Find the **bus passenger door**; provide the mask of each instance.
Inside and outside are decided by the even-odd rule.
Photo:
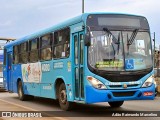
[[[83,71],[84,64],[83,60],[84,60],[83,56],[84,56],[84,32],[78,32],[73,34],[74,46],[74,80],[75,88],[74,86],[75,90],[75,100],[84,100],[84,80],[83,76],[84,72],[83,74],[84,69]]]
[[[13,86],[12,73],[12,53],[10,52],[8,53],[7,54],[7,84],[8,82],[7,86],[8,84],[8,89],[9,91],[13,91]]]

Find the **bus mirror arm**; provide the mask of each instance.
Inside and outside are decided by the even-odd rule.
[[[86,46],[90,46],[91,44],[91,36],[90,27],[88,26],[86,26],[86,29],[87,31],[85,35],[85,40],[84,38],[85,42],[84,41],[85,45]]]

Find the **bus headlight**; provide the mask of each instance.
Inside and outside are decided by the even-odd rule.
[[[92,85],[94,87],[97,89],[107,89],[105,85],[101,82],[95,78],[91,76],[87,76],[87,79]]]
[[[154,78],[155,77],[151,76],[143,83],[142,87],[149,87],[153,84],[154,80]]]

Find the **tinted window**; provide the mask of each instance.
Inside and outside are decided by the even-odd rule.
[[[54,52],[53,57],[54,58],[60,58],[69,57],[70,45],[70,30],[69,28],[65,28],[65,29],[60,30],[54,33],[54,50],[53,54]]]
[[[28,42],[27,42],[20,44],[20,56],[19,54],[20,59],[20,63],[27,63],[28,59],[28,52],[27,48],[28,46]]]
[[[30,45],[29,49],[30,47],[29,52],[29,62],[37,62],[39,57],[38,46],[38,38],[36,39],[34,39],[29,42],[29,47]]]
[[[42,37],[41,38],[41,43],[40,41],[41,45],[40,52],[40,56],[41,60],[50,60],[52,57],[52,51],[51,53],[52,49],[51,45],[52,41],[52,34],[47,34],[49,35],[46,35]]]
[[[123,28],[127,29],[126,28],[130,29],[134,28],[132,29],[149,29],[149,26],[146,18],[144,17],[131,15],[113,14],[97,14],[99,15],[93,14],[95,15],[89,15],[87,19],[87,26],[90,26],[90,30],[103,30],[104,28],[113,29]]]
[[[39,39],[33,39],[31,42],[31,50],[33,50],[37,49],[37,40]]]
[[[44,47],[52,45],[51,44],[52,34],[48,34],[50,35],[46,35],[42,37],[41,38],[41,48],[45,48]]]
[[[3,65],[6,65],[6,56],[7,52],[5,48],[4,51],[4,58]]]
[[[18,46],[14,46],[13,49],[13,63],[15,64],[19,63],[19,46],[17,45]]]

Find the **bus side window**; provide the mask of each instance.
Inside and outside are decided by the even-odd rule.
[[[3,64],[5,67],[6,63],[7,51],[5,47],[4,50],[4,57]]]
[[[20,45],[20,56],[19,54],[20,59],[20,63],[27,63],[28,61],[28,42],[26,42],[21,44]]]
[[[37,62],[39,59],[38,44],[38,38],[37,38],[35,39],[34,39],[30,41],[29,42],[29,62]]]
[[[64,45],[64,47],[65,57],[69,57],[70,49],[69,41],[67,40]]]
[[[47,34],[49,35],[46,35],[40,38],[40,59],[43,60],[50,60],[52,57],[52,50],[51,46],[52,42],[52,34]]]
[[[53,57],[56,58],[62,58],[69,57],[70,51],[70,30],[69,28],[65,28],[65,29],[60,30],[54,33],[54,44],[53,49],[54,47],[54,52],[52,53],[54,53]]]
[[[13,63],[15,64],[19,63],[19,45],[17,45],[13,47]]]

